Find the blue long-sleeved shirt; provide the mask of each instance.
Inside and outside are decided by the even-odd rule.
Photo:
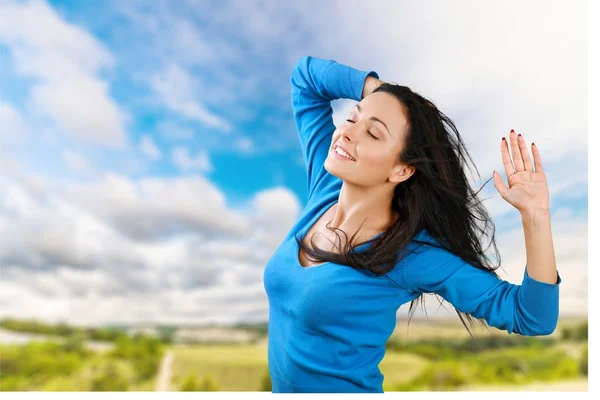
[[[294,237],[299,234],[303,236],[324,213],[337,202],[342,182],[323,168],[334,129],[330,101],[346,97],[360,102],[367,74],[380,78],[375,71],[361,71],[332,61],[303,56],[296,65],[291,77],[293,111],[307,167],[309,202],[300,217],[268,262],[264,271],[264,285],[269,299],[268,362],[273,392],[383,392],[383,377],[378,366],[385,353],[385,344],[395,329],[397,309],[424,293],[437,293],[458,310],[486,320],[490,326],[525,335],[544,335],[553,332],[557,324],[560,276],[554,285],[532,279],[525,270],[522,285],[516,285],[500,279],[490,272],[478,269],[445,250],[429,246],[416,247],[412,242],[410,248],[417,251],[399,262],[392,271],[380,277],[350,267],[329,262],[304,268],[299,262],[299,249]],[[434,241],[424,229],[417,235],[416,239]],[[362,251],[369,243],[363,243],[357,250]]]

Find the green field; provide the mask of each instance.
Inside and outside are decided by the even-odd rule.
[[[379,366],[384,376],[383,391],[520,391],[587,391],[587,319],[562,319],[554,335],[529,338],[492,329],[476,328],[474,338],[470,338],[460,321],[446,320],[412,320],[407,332],[406,322],[399,323],[387,346],[386,354]],[[255,344],[171,344],[144,337],[115,339],[113,348],[109,351],[86,351],[82,335],[73,335],[58,343],[48,342],[30,343],[26,345],[0,345],[0,391],[92,391],[103,390],[126,391],[155,391],[157,386],[170,391],[271,391],[267,365],[267,336]],[[163,368],[159,368],[161,358],[168,353],[173,355],[171,363],[166,356]]]
[[[264,341],[261,345],[205,345],[173,346],[169,348],[174,351],[173,373],[170,390],[176,391],[180,390],[185,380],[192,374],[198,382],[205,380],[212,382],[212,390],[227,391],[249,391],[266,390],[264,384],[267,372],[267,347]],[[468,360],[495,360],[499,363],[512,357],[532,357],[536,354],[556,354],[556,360],[566,363],[557,378],[548,371],[547,380],[538,381],[528,377],[526,371],[510,379],[522,380],[521,384],[492,382],[488,384],[476,383],[470,384],[467,376],[465,384],[456,383],[454,390],[476,391],[481,390],[561,390],[587,390],[587,376],[580,376],[578,371],[581,360],[583,347],[588,341],[560,341],[561,329],[574,327],[582,323],[581,319],[564,319],[554,334],[546,337],[528,338],[530,342],[543,343],[549,339],[554,341],[538,351],[534,349],[529,352],[527,348],[497,349],[482,352],[478,357],[472,357]],[[468,342],[470,336],[459,321],[432,321],[412,320],[407,334],[406,325],[399,325],[391,338],[408,343],[416,343],[423,340],[429,341],[434,350],[459,339]],[[407,384],[437,365],[438,361],[410,352],[400,352],[388,349],[379,367],[384,376],[384,391],[395,391],[399,385]],[[493,328],[488,330],[479,326],[475,331],[475,337],[482,338],[498,335],[499,339],[524,339]],[[555,361],[541,360],[530,360],[531,366]],[[559,381],[561,372],[566,378]]]
[[[93,378],[97,373],[105,368],[110,361],[107,357],[101,356],[97,356],[89,361],[89,364],[85,366],[82,370],[70,376],[53,378],[40,387],[31,390],[50,391],[92,391],[92,384]],[[119,360],[115,362],[117,366],[119,375],[128,381],[135,381],[134,377],[135,373],[135,366],[132,362]],[[154,377],[143,382],[135,383],[128,386],[128,391],[154,391],[156,380]]]
[[[245,346],[230,345],[228,346],[175,346],[171,348],[174,354],[172,390],[178,390],[187,376],[192,372],[200,382],[205,376],[211,376],[218,384],[219,391],[259,391],[267,370],[267,345],[256,345]],[[406,382],[417,375],[430,363],[421,357],[411,354],[404,354],[392,352],[388,352],[380,365],[381,370],[385,377],[386,384],[396,384]]]
[[[119,338],[109,351],[91,351],[86,345],[85,338],[78,334],[63,338],[67,340],[37,340],[24,344],[0,344],[0,391],[125,391],[130,390],[137,391],[154,390],[158,368],[162,355],[161,345],[159,341],[149,337]]]
[[[534,382],[523,385],[512,385],[508,384],[502,385],[479,385],[467,386],[460,389],[462,391],[547,391],[584,392],[588,391],[588,378],[581,378],[579,379],[568,380],[557,382]]]
[[[222,391],[260,391],[267,370],[266,347],[262,346],[181,346],[173,347],[174,355],[172,386],[170,390],[179,391],[186,376],[193,373],[199,381],[208,377],[216,383],[216,389]],[[396,385],[407,383],[418,376],[435,362],[414,354],[397,352],[388,350],[380,365],[380,369],[384,376],[384,391],[395,391]],[[565,390],[587,390],[587,377],[578,377],[559,382],[552,381],[544,382],[531,382],[519,385],[515,384],[485,384],[464,385],[455,390],[489,390],[493,391],[502,390],[549,390],[561,388],[570,388]],[[570,348],[580,353],[581,345],[569,344]],[[489,353],[494,354],[505,353],[505,349]],[[560,344],[556,349],[563,349],[566,344]]]
[[[212,376],[217,382],[220,391],[256,391],[260,389],[261,382],[265,375],[267,366],[267,347],[263,345],[227,345],[209,346],[175,346],[171,347],[174,353],[172,385],[172,390],[179,390],[184,380],[190,373],[195,375],[200,382],[206,376]]]

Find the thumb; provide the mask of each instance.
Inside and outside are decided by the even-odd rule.
[[[509,189],[504,183],[502,180],[501,176],[494,169],[493,174],[494,186],[503,198],[505,198],[506,193]]]

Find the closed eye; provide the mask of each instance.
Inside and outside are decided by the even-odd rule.
[[[373,137],[374,139],[379,140],[379,138],[372,134],[371,131],[367,131],[369,135]],[[349,119],[345,120],[348,122],[354,123],[355,122]]]

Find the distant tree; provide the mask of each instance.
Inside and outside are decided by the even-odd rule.
[[[585,321],[585,322],[579,325],[576,329],[576,336],[578,340],[588,340],[588,321]]]
[[[182,391],[199,391],[200,389],[200,385],[197,379],[196,374],[192,372],[188,374],[188,375],[184,380],[180,387],[181,392]]]
[[[76,331],[67,337],[62,347],[65,351],[70,352],[76,353],[83,356],[89,353],[86,347],[87,335],[82,331]]]
[[[580,371],[583,375],[588,376],[588,358],[589,360],[588,351],[588,344],[586,343],[583,347],[580,362]]]
[[[65,322],[61,322],[54,327],[55,333],[61,336],[67,336],[72,334],[77,330],[72,327],[68,326]]]
[[[129,383],[128,383],[127,379],[120,374],[116,364],[113,362],[109,362],[101,373],[92,379],[91,386],[91,391],[127,391]]]
[[[266,368],[262,378],[261,381],[260,391],[272,391],[272,384],[268,368]]]
[[[219,391],[219,387],[218,383],[214,378],[212,375],[208,374],[206,375],[205,375],[200,385],[199,390],[202,391]]]
[[[576,326],[563,328],[561,332],[561,339],[566,340],[570,340],[581,341],[588,340],[588,320]]]

